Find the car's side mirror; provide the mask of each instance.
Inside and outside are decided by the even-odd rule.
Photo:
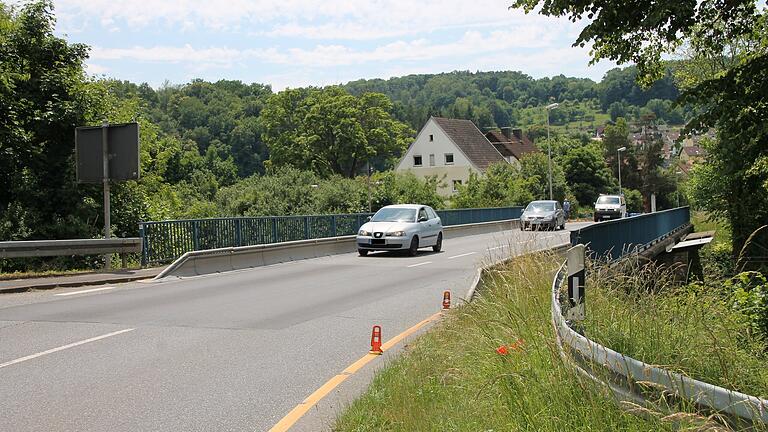
[[[372,218],[372,216],[367,216],[366,221],[370,221]]]

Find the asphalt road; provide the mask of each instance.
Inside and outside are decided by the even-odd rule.
[[[454,300],[464,296],[480,263],[561,244],[568,240],[568,232],[507,232],[445,240],[443,253],[422,251],[416,258],[388,253],[376,253],[364,258],[347,254],[220,274],[152,283],[137,282],[103,287],[74,288],[0,295],[0,430],[17,431],[253,431],[268,430],[309,394],[368,351],[372,324],[381,324],[385,341],[439,310],[444,290],[452,290]]]

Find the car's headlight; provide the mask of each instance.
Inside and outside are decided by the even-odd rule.
[[[359,229],[358,235],[363,236],[370,236],[371,233],[365,230],[361,229],[360,231]]]
[[[387,236],[394,237],[402,237],[406,236],[406,235],[405,231],[395,231],[393,232],[389,232],[388,231]]]

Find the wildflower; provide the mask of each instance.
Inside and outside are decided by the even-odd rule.
[[[508,355],[509,352],[508,351],[506,346],[503,345],[496,349],[496,352],[500,355]]]

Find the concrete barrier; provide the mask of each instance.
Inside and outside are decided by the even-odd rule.
[[[171,264],[154,279],[158,280],[170,276],[186,277],[252,268],[286,262],[354,252],[358,249],[354,236],[335,237],[250,246],[224,248],[187,252]],[[460,225],[443,227],[444,238],[447,239],[498,232],[519,228],[519,219]]]

